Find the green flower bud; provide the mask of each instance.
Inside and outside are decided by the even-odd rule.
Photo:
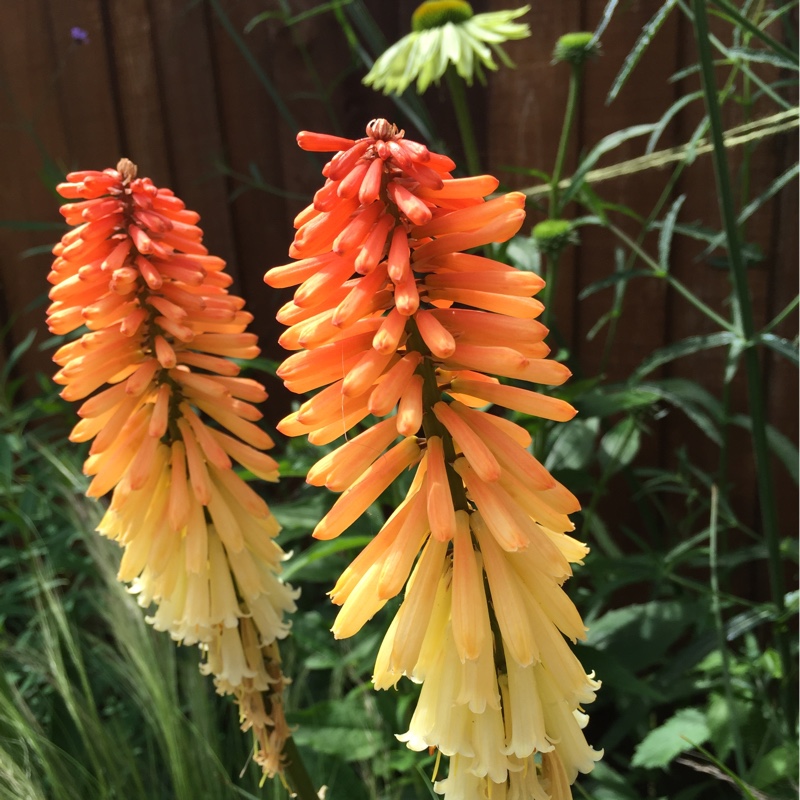
[[[588,59],[596,56],[600,53],[599,42],[595,40],[593,32],[575,32],[566,34],[559,38],[556,44],[553,56],[554,62],[567,62],[576,66],[581,65]]]
[[[460,23],[465,21],[473,16],[473,10],[469,3],[464,0],[426,0],[412,13],[412,31],[420,31],[440,27],[449,22]]]
[[[546,220],[535,225],[532,231],[532,237],[538,249],[545,254],[551,256],[557,256],[566,246],[578,243],[578,235],[570,221],[558,219],[556,220]]]

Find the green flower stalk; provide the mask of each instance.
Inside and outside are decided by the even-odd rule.
[[[485,83],[484,69],[498,70],[493,54],[507,66],[514,66],[500,46],[505,41],[525,38],[530,35],[529,25],[514,21],[529,11],[528,5],[519,8],[486,13],[474,14],[470,4],[461,0],[429,0],[420,5],[412,16],[412,31],[385,51],[376,61],[363,81],[367,85],[386,94],[402,94],[415,80],[417,93],[422,94],[433,83],[438,84],[450,65],[467,84],[471,86],[476,76],[481,83]]]

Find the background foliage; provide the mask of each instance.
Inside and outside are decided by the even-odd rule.
[[[571,219],[582,243],[544,254],[526,232],[494,255],[548,275],[550,346],[576,375],[560,392],[581,414],[566,426],[528,419],[538,455],[556,477],[578,493],[585,509],[575,523],[593,551],[569,588],[591,630],[578,655],[605,683],[591,714],[590,739],[607,757],[574,791],[586,798],[783,798],[797,795],[796,614],[796,275],[796,3],[702,3],[713,29],[695,46],[698,6],[671,0],[648,9],[562,3],[551,43],[536,31],[534,40],[508,47],[520,69],[503,71],[469,96],[484,165],[529,195],[530,220]],[[396,22],[410,7],[341,0],[326,3],[182,1],[146,8],[83,3],[90,43],[63,40],[69,20],[54,4],[45,11],[58,24],[56,60],[25,79],[46,88],[21,97],[14,62],[5,63],[6,121],[34,155],[14,165],[20,194],[48,193],[69,167],[105,167],[126,150],[158,183],[168,183],[203,213],[209,246],[239,263],[238,281],[267,338],[276,330],[265,321],[281,301],[260,286],[261,268],[285,261],[290,217],[318,183],[319,164],[290,148],[299,126],[355,135],[369,116],[388,115],[416,136],[460,158],[462,147],[445,92],[380,99],[357,85],[375,55],[404,31]],[[15,207],[0,228],[13,270],[2,264],[5,297],[0,411],[0,798],[285,797],[279,783],[260,786],[232,711],[196,672],[195,659],[149,629],[135,603],[114,580],[116,549],[91,533],[99,508],[82,498],[81,454],[65,440],[74,416],[37,371],[55,344],[39,335],[45,282],[29,280],[48,260],[41,247],[61,234],[54,213],[24,220]],[[307,534],[334,499],[302,482],[320,451],[293,440],[280,443],[283,480],[269,501],[283,525],[282,543],[295,550],[286,575],[303,586],[301,609],[284,653],[296,739],[312,774],[336,798],[413,798],[430,796],[431,761],[403,749],[392,736],[407,725],[414,688],[404,681],[396,693],[373,693],[370,672],[390,607],[353,640],[335,643],[328,632],[334,613],[324,593],[398,499],[393,488],[351,531],[333,542],[310,542]],[[59,82],[102,42],[115,69],[94,102],[117,115],[117,136],[105,142],[85,115],[94,75],[78,97]],[[133,114],[132,75],[119,50],[141,40],[142,19],[156,57],[136,80],[159,86],[166,149],[155,145],[149,104]],[[603,54],[580,75],[566,65],[548,65],[552,45],[572,25],[599,31]],[[66,159],[47,126],[51,97],[71,98],[58,112],[84,136]],[[191,70],[174,36],[180,28],[184,41],[213,41],[215,86],[202,85],[203,58]],[[290,402],[276,385],[266,416],[272,425]],[[663,85],[642,74],[656,61],[676,66]],[[650,90],[645,119],[634,101],[615,111],[628,92]],[[233,78],[260,91],[264,108],[253,110]],[[259,378],[282,356],[265,338]],[[562,130],[571,73],[578,104]],[[714,157],[731,185],[712,192]],[[40,10],[2,10],[33,26]],[[715,94],[700,82],[703,64],[714,69]],[[167,87],[182,75],[191,103]],[[215,105],[213,119],[181,116]],[[273,150],[263,150],[268,116]]]

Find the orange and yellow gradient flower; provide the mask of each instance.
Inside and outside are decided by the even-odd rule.
[[[233,359],[251,359],[259,353],[255,335],[244,331],[253,317],[243,310],[244,301],[226,291],[231,282],[223,260],[207,254],[196,214],[170,191],[136,175],[136,166],[124,158],[115,169],[71,173],[57,191],[71,201],[60,209],[73,228],[54,249],[48,322],[51,332],[65,335],[84,325],[90,330],[58,350],[53,359],[62,367],[53,379],[64,386],[63,398],[84,401],[71,441],[93,441],[83,471],[93,477],[86,494],[98,498],[114,490],[98,531],[124,547],[118,578],[132,583],[142,607],[157,607],[149,622],[183,644],[198,644],[206,655],[202,670],[213,675],[218,692],[233,695],[239,704],[243,730],[253,730],[258,761],[269,776],[280,771],[283,742],[288,734],[282,708],[283,679],[276,640],[287,636],[289,626],[283,615],[294,610],[296,592],[278,579],[284,554],[274,539],[280,528],[263,499],[233,470],[235,461],[262,480],[277,481],[277,462],[262,451],[273,446],[270,437],[254,423],[262,417],[255,405],[267,397],[259,382],[239,376],[240,368]]]
[[[341,608],[332,629],[337,637],[350,636],[405,587],[404,599],[380,649],[373,678],[377,688],[393,687],[404,674],[423,688],[404,740],[413,750],[434,748],[450,758],[448,777],[434,786],[450,800],[517,798],[565,800],[578,773],[588,773],[601,755],[586,744],[583,706],[593,700],[599,683],[586,674],[564,639],[585,638],[585,626],[561,586],[589,550],[568,534],[575,528],[567,516],[580,508],[576,498],[547,472],[528,449],[531,439],[525,428],[483,409],[491,404],[556,421],[567,421],[576,413],[569,404],[541,393],[500,383],[497,376],[549,385],[561,385],[571,374],[563,364],[547,359],[546,330],[536,319],[543,307],[534,296],[544,285],[538,276],[465,251],[510,239],[523,224],[525,196],[516,192],[485,200],[499,185],[491,176],[452,178],[453,161],[409,140],[386,120],[374,120],[358,141],[304,131],[297,136],[302,149],[336,153],[322,171],[327,181],[295,221],[297,233],[289,254],[298,261],[269,270],[264,279],[273,287],[300,286],[277,317],[289,326],[279,341],[293,353],[277,372],[291,391],[320,390],[277,426],[285,435],[306,435],[315,444],[331,443],[369,416],[384,418],[328,454],[309,471],[308,482],[342,493],[313,535],[328,540],[344,532],[403,471],[415,470],[408,495],[335,584],[330,596]]]

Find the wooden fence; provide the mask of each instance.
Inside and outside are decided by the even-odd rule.
[[[332,11],[289,26],[272,17],[245,33],[249,20],[281,4],[265,0],[5,0],[0,5],[1,56],[0,313],[10,325],[0,349],[0,360],[33,329],[39,344],[47,340],[43,319],[50,258],[45,251],[61,234],[53,186],[69,169],[109,167],[125,154],[159,185],[169,186],[201,215],[209,251],[224,257],[253,314],[266,356],[281,359],[272,317],[287,295],[267,289],[261,279],[267,267],[286,262],[292,219],[320,182],[320,161],[297,149],[294,138],[297,129],[336,131],[357,137],[368,120],[381,115],[402,123],[415,135],[393,103],[363,87],[345,36]],[[554,41],[564,32],[594,29],[603,11],[603,0],[538,1],[526,17],[534,35],[507,47],[518,68],[491,74],[488,87],[470,90],[484,166],[515,188],[532,182],[509,167],[552,169],[566,96],[568,67],[550,63]],[[616,101],[606,106],[607,89],[656,4],[637,0],[622,5],[602,38],[603,55],[589,66],[575,135],[570,143],[567,175],[578,153],[619,128],[658,120],[672,101],[699,87],[695,74],[673,83],[668,77],[696,57],[691,29],[677,13],[668,20]],[[561,265],[555,307],[559,331],[586,376],[598,374],[606,335],[587,338],[599,317],[611,307],[611,289],[579,300],[580,290],[613,272],[616,242],[605,230],[586,227],[580,245]],[[641,279],[629,285],[611,358],[603,366],[607,382],[624,380],[656,347],[710,330],[709,321],[657,279]],[[787,190],[765,205],[747,225],[748,240],[757,243],[765,256],[748,271],[757,321],[763,322],[780,310],[797,291],[797,196]],[[730,290],[727,274],[690,239],[678,237],[672,253],[672,272],[713,308],[724,309]],[[711,468],[719,450],[677,412],[671,412],[648,441],[645,456],[653,464],[667,464],[677,449],[688,446],[697,464]],[[771,423],[797,441],[797,385],[795,371],[784,361],[768,356],[763,364]],[[687,195],[679,220],[717,225],[712,166],[702,155],[682,175],[673,193]],[[604,198],[648,214],[666,185],[670,171],[650,170],[597,185]],[[787,167],[796,151],[796,139],[786,133],[762,142],[753,152],[751,198]],[[657,374],[696,379],[716,395],[721,394],[724,347],[674,363]],[[746,521],[758,527],[749,437],[742,431],[733,460],[740,507]],[[404,34],[415,2],[367,0],[364,4],[389,42]],[[434,88],[424,97],[442,141],[457,142],[455,125],[445,92]],[[699,119],[699,103],[693,103],[668,126],[659,148],[688,141]],[[776,469],[783,524],[795,524],[794,486],[780,465]],[[31,348],[16,365],[19,373],[52,372],[48,352]],[[605,164],[642,154],[642,139],[621,146]],[[733,409],[747,411],[745,384],[733,384]],[[290,400],[275,386],[269,414],[283,412]],[[513,6],[509,0],[474,3],[478,11]],[[295,15],[320,4],[315,0],[291,0]],[[791,318],[777,333],[793,337],[795,321]],[[370,51],[363,29],[352,31]],[[655,237],[644,242],[653,251]]]

